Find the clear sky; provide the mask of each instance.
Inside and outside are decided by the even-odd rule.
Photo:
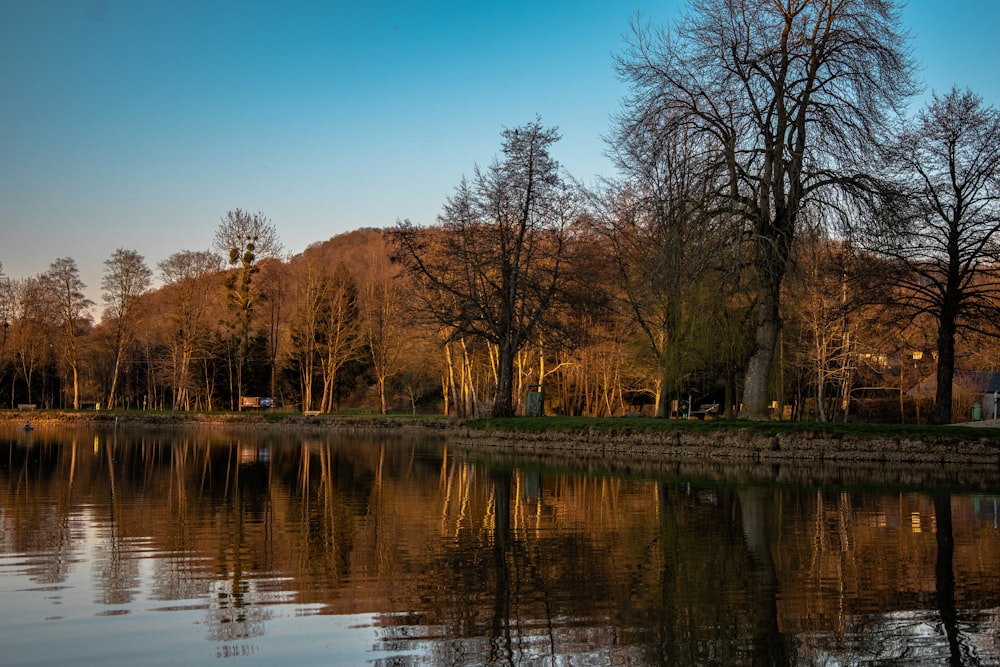
[[[151,267],[178,250],[207,250],[221,216],[234,207],[263,212],[276,226],[288,253],[299,253],[312,243],[358,227],[386,227],[403,218],[431,224],[460,179],[498,154],[501,131],[541,117],[544,124],[559,126],[563,138],[552,152],[570,174],[587,185],[612,172],[603,138],[626,90],[613,72],[612,56],[623,49],[630,19],[639,11],[658,24],[677,19],[684,0],[326,0],[0,0],[0,261],[7,276],[23,277],[40,273],[59,256],[75,257],[92,299],[99,300],[103,261],[118,247],[139,250]],[[999,0],[913,0],[903,13],[927,89],[970,87],[992,105],[1000,105]]]

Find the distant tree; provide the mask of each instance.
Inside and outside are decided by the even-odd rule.
[[[886,125],[886,116],[913,91],[912,69],[899,26],[899,10],[891,0],[693,0],[690,13],[671,30],[655,32],[636,25],[634,42],[618,63],[620,73],[635,91],[626,104],[626,114],[657,127],[657,119],[669,119],[669,127],[679,124],[715,150],[725,178],[721,205],[728,208],[734,236],[752,239],[756,295],[755,347],[745,372],[741,416],[752,419],[768,418],[769,383],[781,325],[780,306],[781,285],[790,265],[792,245],[799,232],[799,215],[806,205],[859,172],[858,156],[867,155]]]
[[[255,310],[262,293],[253,278],[260,270],[260,263],[265,260],[275,258],[281,253],[282,246],[273,223],[261,213],[251,213],[238,209],[226,212],[216,231],[213,246],[228,259],[228,264],[236,269],[227,276],[225,284],[231,310],[234,314],[239,338],[234,348],[235,355],[234,364],[235,377],[231,383],[231,396],[235,401],[234,408],[240,406],[244,388],[244,379],[250,346],[251,331]]]
[[[221,257],[209,251],[195,251],[185,250],[173,254],[158,264],[161,273],[168,306],[162,315],[169,323],[170,328],[166,343],[170,351],[170,372],[174,409],[181,409],[189,405],[190,393],[197,384],[192,375],[192,362],[199,350],[203,353],[209,331],[209,319],[211,305],[212,279],[221,269]]]
[[[995,334],[1000,296],[1000,110],[986,106],[973,92],[954,89],[942,97],[935,94],[931,102],[902,131],[897,142],[888,147],[888,171],[894,178],[892,196],[884,201],[878,233],[867,237],[868,249],[881,260],[881,278],[890,278],[896,289],[892,293],[893,301],[911,318],[927,315],[936,320],[937,386],[931,420],[939,425],[952,421],[952,387],[956,361],[956,337],[961,330]]]
[[[89,309],[95,304],[83,294],[86,287],[80,276],[75,260],[69,257],[56,259],[41,278],[45,287],[49,291],[56,310],[61,334],[59,338],[60,347],[63,357],[71,372],[73,392],[73,409],[78,410],[80,406],[79,356],[78,339],[90,323]]]
[[[227,212],[222,218],[213,238],[213,247],[227,257],[230,265],[240,265],[270,258],[276,258],[281,254],[283,247],[274,224],[261,212],[251,213],[238,208]],[[252,261],[244,261],[243,253],[248,251],[253,253]]]
[[[0,263],[0,326],[2,330],[0,334],[0,381],[2,381],[10,365],[8,355],[9,349],[10,331],[14,318],[13,310],[14,302],[13,285],[11,279],[4,272]]]
[[[323,260],[311,254],[298,261],[293,278],[296,282],[294,311],[290,327],[290,358],[299,375],[303,410],[313,410],[314,391],[319,383],[323,387],[318,409],[329,413],[333,408],[337,375],[345,364],[358,356],[360,345],[358,325],[357,290],[353,278],[341,262],[331,271]]]
[[[410,332],[403,317],[405,300],[412,292],[406,289],[398,267],[392,264],[384,247],[370,249],[365,271],[359,281],[358,304],[361,315],[363,335],[371,358],[378,396],[380,413],[385,415],[388,410],[388,400],[387,391],[389,378],[401,369],[403,360],[410,346]]]
[[[286,292],[289,288],[286,264],[278,260],[271,260],[260,264],[261,271],[258,276],[258,286],[260,290],[260,302],[262,306],[261,328],[269,375],[268,380],[268,395],[276,398],[280,392],[277,385],[278,358],[287,337],[288,319]]]
[[[103,299],[107,307],[105,317],[113,328],[113,354],[114,358],[110,389],[107,400],[108,409],[112,409],[116,406],[118,382],[122,365],[129,347],[133,343],[138,322],[141,315],[141,297],[149,289],[152,276],[152,272],[146,264],[144,257],[135,250],[117,249],[104,263],[105,267],[102,283]]]
[[[53,334],[57,329],[57,316],[54,303],[40,276],[21,279],[13,279],[10,284],[10,308],[12,317],[11,330],[11,345],[19,372],[25,383],[26,403],[33,403],[36,372],[47,363],[51,355],[53,339]]]
[[[322,307],[318,330],[318,337],[322,383],[321,409],[325,412],[334,412],[337,397],[337,387],[342,369],[351,362],[359,359],[362,350],[363,340],[360,328],[358,298],[358,289],[355,279],[342,263],[338,263],[329,279],[325,292],[325,301]]]
[[[502,159],[496,160],[485,170],[476,169],[471,182],[463,179],[439,216],[440,229],[419,228],[407,221],[398,224],[393,234],[397,258],[424,289],[416,290],[423,312],[447,331],[452,341],[469,336],[484,340],[496,348],[496,391],[491,414],[498,417],[513,416],[514,360],[517,352],[537,338],[541,330],[558,325],[551,315],[566,286],[568,273],[567,259],[573,244],[572,224],[581,211],[577,197],[561,175],[549,149],[560,138],[555,128],[545,128],[539,120],[503,132]]]
[[[844,271],[843,245],[833,241],[819,229],[812,236],[804,235],[796,253],[796,267],[787,286],[785,321],[789,323],[784,337],[786,366],[797,370],[804,381],[796,384],[803,387],[807,385],[815,401],[817,419],[823,423],[840,415],[846,420],[857,363],[856,349],[858,334],[857,303]]]
[[[301,406],[304,412],[312,409],[315,379],[319,364],[318,338],[324,298],[327,287],[327,275],[323,264],[306,258],[298,262],[293,278],[295,282],[293,313],[290,325],[290,342],[289,355],[293,366],[298,372],[302,399]]]

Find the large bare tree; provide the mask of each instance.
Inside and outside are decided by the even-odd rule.
[[[471,182],[463,179],[439,217],[440,229],[421,229],[405,221],[395,228],[396,257],[425,288],[417,291],[424,311],[455,340],[468,336],[482,339],[496,347],[496,391],[492,411],[494,417],[513,416],[514,361],[516,353],[552,322],[548,319],[566,285],[568,257],[573,245],[572,224],[581,212],[576,197],[562,176],[549,148],[560,138],[556,130],[535,122],[503,131],[502,156],[484,170],[476,169]]]
[[[50,292],[57,313],[61,333],[60,340],[60,347],[64,359],[70,370],[73,389],[73,409],[78,410],[80,406],[80,395],[78,339],[90,323],[89,308],[95,304],[83,294],[86,287],[80,276],[76,261],[68,256],[54,261],[42,278],[44,285]]]
[[[769,382],[781,325],[780,294],[804,207],[831,186],[843,184],[855,171],[858,158],[870,152],[888,116],[913,90],[913,76],[896,5],[890,0],[692,0],[688,14],[669,30],[652,30],[637,23],[631,48],[618,59],[619,72],[635,91],[626,102],[626,115],[651,118],[669,117],[715,146],[725,175],[723,195],[734,225],[733,233],[752,241],[756,294],[755,345],[744,376],[742,417],[759,420],[768,417]]]
[[[962,329],[995,335],[1000,297],[1000,110],[987,106],[972,91],[953,89],[944,96],[934,95],[932,100],[902,131],[898,141],[889,147],[889,173],[895,177],[893,196],[883,212],[881,233],[870,237],[870,249],[885,260],[883,276],[891,276],[897,289],[892,292],[894,303],[912,317],[929,316],[936,321],[937,385],[931,420],[939,425],[952,421],[952,388],[956,359],[956,336]]]

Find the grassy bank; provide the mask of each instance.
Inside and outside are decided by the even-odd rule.
[[[332,427],[382,429],[413,427],[443,429],[455,424],[454,420],[445,417],[430,416],[360,414],[334,414],[304,415],[298,412],[284,411],[224,412],[172,412],[168,411],[88,410],[38,410],[26,411],[6,410],[0,412],[0,423],[21,425],[28,421],[34,426],[64,424],[86,424],[103,425],[126,424],[136,426],[165,427],[190,425],[207,426],[267,426],[297,428],[328,428]]]
[[[120,423],[159,425],[207,424],[250,425],[269,424],[295,426],[375,425],[386,428],[421,425],[429,428],[496,433],[580,437],[640,435],[646,437],[727,433],[751,436],[793,436],[827,440],[831,438],[902,438],[916,440],[944,439],[948,440],[995,441],[1000,447],[1000,420],[942,426],[907,424],[878,424],[727,420],[723,419],[696,420],[656,419],[645,417],[626,417],[604,418],[551,416],[535,418],[519,417],[502,419],[484,418],[461,420],[440,415],[353,413],[306,415],[292,411],[210,412],[55,410],[0,410],[0,422],[58,423],[62,422],[103,424]]]
[[[724,419],[697,420],[657,419],[638,417],[607,418],[569,417],[547,417],[535,418],[518,417],[506,419],[476,419],[464,421],[464,427],[476,430],[531,434],[554,433],[619,436],[633,434],[653,435],[660,434],[708,434],[724,432],[763,436],[786,436],[793,435],[826,439],[840,437],[855,437],[925,439],[966,439],[974,441],[993,440],[1000,444],[1000,422],[980,422],[974,426],[961,424],[942,426],[907,424],[879,424],[728,420]]]

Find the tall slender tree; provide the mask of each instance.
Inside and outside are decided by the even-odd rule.
[[[0,330],[0,382],[4,378],[10,365],[8,357],[11,329],[14,319],[14,301],[13,284],[11,278],[3,272],[2,264],[0,264],[0,326],[3,330]]]
[[[142,314],[140,299],[150,287],[152,272],[146,264],[144,257],[136,251],[118,248],[104,263],[105,269],[102,281],[103,299],[107,307],[104,318],[110,322],[113,329],[113,368],[107,403],[109,409],[115,408],[118,397],[117,392],[122,363],[129,346],[133,343],[139,320]]]
[[[173,408],[179,409],[188,405],[190,392],[195,385],[191,369],[192,361],[199,350],[203,349],[209,329],[208,321],[213,280],[221,268],[221,257],[209,251],[193,251],[185,250],[173,254],[158,264],[168,300],[168,310],[163,314],[170,324],[171,334],[168,338],[167,345],[171,351],[170,373],[173,392]]]
[[[689,14],[669,30],[655,31],[637,24],[631,48],[618,59],[619,72],[635,91],[626,102],[625,115],[634,118],[672,118],[716,148],[726,181],[722,195],[734,225],[733,235],[752,239],[756,300],[755,345],[744,376],[741,417],[767,419],[770,377],[781,325],[780,303],[781,285],[790,265],[792,245],[799,233],[799,212],[831,188],[857,179],[858,157],[871,153],[888,117],[913,90],[913,75],[895,2],[883,0],[692,0]]]
[[[86,287],[80,276],[76,261],[68,256],[54,261],[42,278],[45,286],[50,292],[59,319],[60,335],[60,350],[72,376],[73,398],[73,409],[78,410],[80,406],[79,354],[78,339],[90,323],[89,308],[95,304],[83,294]]]
[[[370,248],[364,273],[359,281],[358,304],[362,319],[363,336],[369,352],[376,381],[380,413],[384,415],[388,411],[387,380],[401,369],[401,363],[409,347],[409,332],[403,323],[404,303],[407,293],[401,279],[399,267],[392,265],[383,247]]]

